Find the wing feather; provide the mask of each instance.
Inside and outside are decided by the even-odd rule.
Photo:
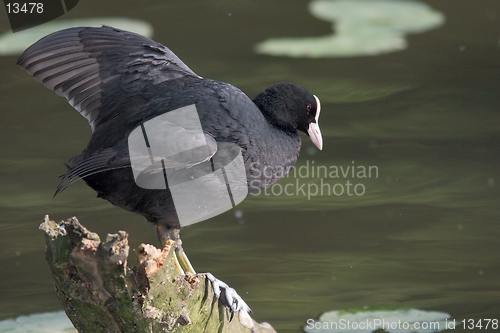
[[[38,81],[61,96],[65,97],[71,105],[87,119],[93,130],[106,115],[113,111],[113,106],[125,101],[115,100],[124,99],[143,90],[146,86],[188,76],[199,77],[170,50],[166,47],[150,39],[140,35],[106,26],[100,28],[84,27],[70,28],[53,33],[43,38],[28,48],[21,56],[18,61],[18,65],[24,69]],[[110,94],[118,87],[127,93],[124,94]]]

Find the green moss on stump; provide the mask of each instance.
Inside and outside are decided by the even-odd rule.
[[[230,313],[216,301],[209,282],[204,275],[180,275],[175,268],[173,259],[175,243],[171,241],[162,251],[151,245],[142,244],[137,251],[137,264],[130,269],[127,264],[129,251],[128,234],[123,231],[108,235],[103,243],[97,234],[89,231],[74,217],[60,223],[52,222],[47,215],[39,228],[45,232],[46,242],[46,258],[55,280],[56,292],[67,315],[79,333],[132,333],[170,332],[179,333],[205,333],[276,332],[268,323],[258,324],[248,316],[236,314],[233,320],[229,321]]]

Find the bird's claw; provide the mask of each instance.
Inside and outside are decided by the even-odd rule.
[[[222,281],[216,278],[210,273],[205,273],[205,275],[212,285],[213,291],[215,295],[216,299],[218,299],[224,307],[226,307],[231,313],[231,320],[235,312],[240,312],[251,313],[251,309],[237,293],[235,290]]]

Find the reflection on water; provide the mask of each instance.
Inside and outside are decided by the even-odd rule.
[[[209,271],[238,290],[252,308],[257,321],[268,321],[280,332],[300,332],[307,320],[327,311],[357,307],[386,305],[445,312],[458,319],[498,318],[499,263],[499,160],[498,83],[500,68],[498,60],[498,18],[500,6],[497,2],[471,2],[425,2],[446,15],[447,23],[439,29],[411,37],[409,50],[380,57],[327,60],[277,58],[252,54],[252,44],[270,37],[322,35],[329,32],[330,26],[307,15],[306,2],[287,4],[285,16],[283,4],[260,1],[250,3],[200,2],[155,5],[137,10],[133,2],[121,2],[112,8],[83,2],[68,15],[111,15],[120,7],[120,15],[144,19],[154,24],[156,40],[166,44],[198,74],[234,83],[251,95],[277,80],[288,80],[303,84],[323,100],[321,125],[325,147],[320,153],[305,143],[297,167],[310,165],[323,166],[378,166],[378,177],[329,177],[288,177],[277,183],[284,189],[287,184],[313,190],[313,185],[364,184],[364,195],[309,194],[301,191],[292,195],[261,195],[247,199],[238,206],[239,214],[230,211],[213,219],[183,229],[183,242],[194,265],[201,271]],[[65,102],[15,66],[16,57],[0,57],[2,109],[0,116],[1,137],[0,246],[0,318],[60,309],[44,257],[43,234],[36,229],[46,213],[57,220],[76,215],[89,228],[100,233],[128,230],[133,248],[143,241],[157,244],[154,228],[138,217],[95,198],[95,193],[79,181],[52,200],[66,161],[85,146],[90,135],[87,122]],[[8,28],[0,21],[0,30]]]
[[[137,20],[133,20],[125,18],[104,18],[77,19],[75,20],[55,20],[30,29],[14,33],[11,30],[0,34],[0,55],[19,55],[27,48],[41,38],[49,34],[66,28],[84,26],[92,26],[99,27],[105,24],[116,28],[123,29],[149,37],[153,36],[153,30],[150,24],[146,22]]]
[[[443,24],[445,19],[443,14],[434,10],[424,3],[416,1],[401,1],[387,0],[369,1],[357,0],[353,1],[345,0],[314,0],[309,3],[309,10],[312,15],[320,19],[333,22],[334,33],[330,35],[315,37],[285,38],[274,38],[268,39],[256,46],[256,51],[265,54],[280,56],[321,58],[319,57],[341,57],[368,56],[376,55],[403,50],[407,48],[406,34],[423,32],[437,27]]]
[[[27,316],[21,316],[15,319],[9,319],[0,321],[0,332],[19,333],[28,333],[32,332],[43,333],[78,333],[62,310],[57,312],[52,312],[40,314],[35,314]]]

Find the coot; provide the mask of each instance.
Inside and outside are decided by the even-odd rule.
[[[179,233],[181,223],[172,198],[171,185],[158,189],[138,185],[131,163],[129,140],[133,131],[159,116],[191,105],[195,106],[203,133],[202,140],[209,149],[196,159],[177,163],[174,169],[188,169],[211,160],[223,144],[230,144],[238,148],[241,153],[248,194],[254,194],[274,183],[288,172],[297,161],[301,143],[298,131],[306,133],[318,148],[322,150],[322,138],[318,123],[320,108],[319,99],[304,88],[290,83],[278,83],[262,91],[252,101],[240,90],[230,84],[200,77],[188,67],[168,48],[143,36],[107,26],[97,27],[79,27],[62,30],[46,36],[28,48],[18,60],[18,64],[37,80],[67,100],[90,123],[92,135],[86,148],[72,159],[68,170],[57,189],[56,194],[78,179],[82,179],[104,199],[121,208],[141,215],[155,225],[162,244],[169,239],[177,240],[178,269],[195,273],[182,249]],[[226,306],[232,311],[250,311],[245,303],[225,284],[209,275],[215,290],[222,288]],[[190,135],[174,138],[175,143],[189,146],[196,137]]]

